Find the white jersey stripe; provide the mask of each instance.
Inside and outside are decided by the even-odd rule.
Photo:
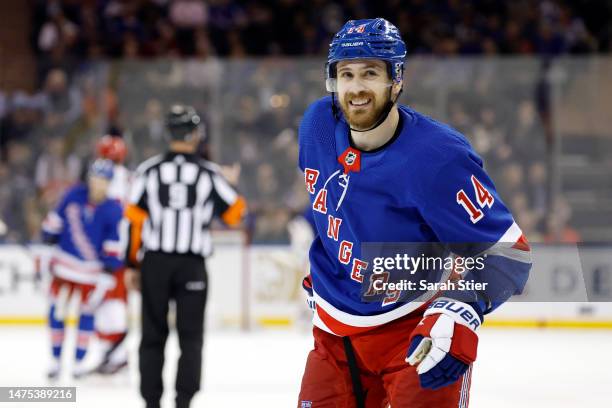
[[[179,253],[186,253],[189,249],[189,244],[191,240],[191,236],[193,235],[192,228],[192,211],[188,209],[184,209],[179,211],[178,218],[179,218],[178,227],[178,231],[176,247],[176,251]]]
[[[484,254],[501,256],[520,262],[527,263],[531,263],[531,252],[518,249],[513,247],[523,234],[519,226],[514,222],[499,240],[498,242],[482,253]]]
[[[96,283],[99,275],[102,271],[102,264],[97,261],[84,261],[75,257],[70,254],[59,249],[55,249],[53,252],[51,261],[53,274],[61,278],[84,284],[92,284]]]
[[[327,326],[321,319],[316,311],[314,312],[312,321],[313,325],[331,334],[336,335],[332,330],[327,327]]]
[[[229,205],[233,204],[237,198],[237,194],[224,179],[216,175],[212,176],[214,186],[217,192],[223,201],[224,201]]]
[[[212,219],[213,211],[213,207],[214,207],[212,202],[208,202],[204,207],[202,210],[202,221],[204,225],[206,225],[210,223]]]
[[[202,173],[196,187],[196,205],[194,210],[193,231],[193,236],[191,246],[191,251],[195,253],[203,253],[202,244],[203,237],[201,232],[204,224],[203,212],[204,210],[203,206],[205,201],[209,196],[212,186],[210,177],[208,173]]]
[[[493,255],[500,256],[514,260],[519,262],[528,263],[532,263],[531,252],[513,248],[507,244],[501,243],[495,245],[484,252],[485,254],[489,255]]]
[[[176,230],[176,223],[177,213],[174,209],[164,208],[162,211],[162,221],[161,219],[162,227],[162,242],[161,249],[166,252],[173,252],[175,248],[174,247],[175,238]]]
[[[201,255],[205,257],[211,255],[212,251],[212,242],[210,232],[208,229],[204,229],[202,233],[202,251]]]
[[[192,163],[185,163],[181,165],[180,182],[186,184],[194,184],[196,180],[198,173],[198,169],[196,165]]]
[[[498,241],[498,243],[512,243],[512,244],[516,243],[523,234],[522,230],[520,228],[516,222],[513,222],[513,223]]]
[[[174,183],[177,179],[177,165],[173,162],[165,162],[160,165],[160,176],[161,182],[165,184],[169,184]]]
[[[65,210],[66,216],[71,233],[72,241],[83,257],[84,258],[89,261],[94,261],[98,259],[97,254],[85,231],[84,227],[81,221],[80,207],[77,204],[73,203],[67,206]]]
[[[343,324],[354,327],[372,327],[381,325],[393,321],[414,311],[433,298],[437,292],[430,291],[425,293],[417,299],[394,309],[388,312],[370,316],[362,316],[349,314],[336,308],[327,302],[315,292],[313,293],[317,308],[321,308],[335,320]],[[325,330],[322,326],[320,328]]]
[[[158,225],[161,221],[162,210],[158,194],[159,187],[157,170],[152,170],[147,177],[147,194],[150,216],[146,222],[150,223],[149,234],[149,240],[146,246],[147,249],[155,250],[159,250],[160,246],[160,226]]]
[[[197,242],[197,248],[200,248],[200,253],[204,256],[209,255],[212,251],[210,243],[205,241],[208,239],[210,241],[210,238],[205,231],[207,231],[206,227],[209,223],[212,216],[213,210],[213,206],[212,202],[207,202],[205,206],[197,210],[196,215],[198,218],[198,223],[194,225],[194,242]],[[195,229],[195,225],[199,226],[198,227],[197,232]]]

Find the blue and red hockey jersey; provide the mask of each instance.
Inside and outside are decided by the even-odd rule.
[[[299,129],[299,167],[303,171],[316,228],[316,236],[310,250],[311,273],[316,309],[313,321],[319,328],[338,335],[347,335],[371,329],[413,312],[436,294],[431,293],[415,302],[364,302],[362,288],[368,263],[362,254],[362,244],[376,242],[413,242],[479,243],[478,254],[486,253],[486,270],[497,277],[475,301],[483,313],[488,313],[511,296],[521,291],[526,282],[531,264],[529,247],[520,229],[497,193],[493,183],[484,170],[482,160],[473,150],[465,137],[453,129],[405,106],[399,106],[400,120],[397,131],[389,142],[374,151],[361,151],[351,146],[348,126],[344,120],[335,118],[331,109],[331,97],[325,97],[313,103],[306,111]]]
[[[91,204],[88,199],[88,187],[82,183],[68,190],[55,210],[48,214],[43,223],[43,237],[45,241],[57,243],[57,249],[54,253],[51,261],[53,273],[58,277],[79,283],[94,284],[99,273],[105,271],[111,272],[122,266],[122,262],[120,258],[119,225],[122,218],[122,208],[117,200],[108,199],[96,205]]]

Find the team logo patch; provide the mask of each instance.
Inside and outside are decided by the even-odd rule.
[[[338,162],[343,166],[344,170],[344,174],[348,174],[350,172],[360,172],[360,155],[359,151],[349,146],[338,158]]]
[[[300,408],[312,408],[312,401],[306,401],[302,400],[301,403]]]
[[[355,161],[357,157],[356,153],[355,153],[351,151],[349,152],[348,152],[345,158],[345,163],[349,166],[351,166]]]

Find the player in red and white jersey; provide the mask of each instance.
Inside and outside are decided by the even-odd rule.
[[[104,357],[96,371],[101,374],[111,374],[116,372],[127,365],[127,352],[125,339],[127,335],[128,317],[128,293],[124,280],[124,270],[120,270],[115,288],[109,291],[96,312],[95,319],[96,333],[102,344]],[[96,156],[110,160],[114,163],[113,176],[107,192],[108,198],[118,200],[123,207],[127,199],[132,175],[124,164],[128,153],[127,147],[122,137],[114,135],[105,135],[96,143]]]
[[[113,178],[109,187],[108,196],[110,198],[119,200],[122,204],[126,202],[129,193],[129,189],[132,177],[131,173],[124,164],[128,153],[127,147],[122,137],[113,135],[105,135],[96,143],[96,156],[110,160],[115,164],[114,169]]]

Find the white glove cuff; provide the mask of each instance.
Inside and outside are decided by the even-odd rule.
[[[482,323],[482,322],[478,314],[473,307],[468,304],[449,298],[441,297],[434,300],[425,311],[424,316],[435,314],[443,314],[450,317],[457,323],[470,328],[475,331]]]

